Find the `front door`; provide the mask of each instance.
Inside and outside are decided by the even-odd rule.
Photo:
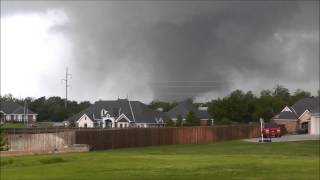
[[[110,120],[105,120],[105,128],[112,128],[112,121]]]

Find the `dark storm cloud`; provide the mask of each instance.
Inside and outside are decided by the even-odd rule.
[[[284,1],[280,2],[250,1],[244,2],[121,2],[80,2],[43,4],[36,6],[29,5],[24,10],[37,11],[49,8],[59,8],[64,10],[70,19],[70,23],[51,30],[64,33],[69,37],[73,45],[73,52],[74,58],[71,62],[73,73],[79,75],[73,81],[78,96],[107,98],[127,95],[144,100],[158,99],[173,100],[178,100],[189,97],[199,97],[208,93],[214,95],[225,94],[235,88],[258,90],[272,87],[276,84],[285,82],[288,87],[294,89],[306,84],[315,84],[307,90],[316,91],[319,71],[318,53],[319,43],[318,25],[319,17],[318,2],[309,2],[305,3]]]

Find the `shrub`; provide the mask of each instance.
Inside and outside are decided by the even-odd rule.
[[[171,119],[170,118],[165,120],[167,126],[170,127],[174,127],[175,126],[175,122]]]
[[[223,118],[222,120],[215,122],[215,124],[220,125],[229,125],[233,123],[232,121],[227,118]]]
[[[7,140],[4,133],[3,124],[0,124],[0,151],[3,151],[8,150],[7,141]]]
[[[302,128],[298,128],[300,129],[297,129],[297,133],[300,134],[306,134],[307,133],[307,129]]]
[[[186,119],[186,126],[196,126],[200,125],[200,123],[197,117],[196,118],[196,114],[192,111],[190,111],[187,116]]]

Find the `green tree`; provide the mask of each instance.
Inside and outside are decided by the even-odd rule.
[[[176,125],[177,126],[183,126],[183,119],[181,115],[179,114],[177,118]]]
[[[233,123],[232,121],[227,118],[222,118],[222,119],[214,123],[217,125],[229,125]]]
[[[159,101],[155,100],[157,101],[152,101],[149,105],[149,107],[155,110],[159,109],[157,108],[162,108],[164,112],[166,112],[170,110],[178,104],[175,102],[169,102]]]
[[[196,116],[195,112],[191,111],[190,111],[187,116],[186,119],[186,126],[196,126],[200,125],[200,123],[197,117]]]
[[[169,127],[174,127],[175,125],[174,121],[170,118],[169,117],[166,121],[166,125]]]
[[[271,96],[272,96],[272,91],[268,90],[262,90],[260,93],[260,97]]]
[[[7,149],[7,141],[5,137],[4,131],[3,124],[0,124],[0,151],[8,150]]]
[[[293,104],[301,99],[308,97],[311,97],[311,93],[300,89],[297,89],[291,97],[290,100],[290,105],[294,105]]]
[[[273,96],[281,99],[285,101],[289,101],[290,95],[289,90],[283,86],[281,85],[277,85],[274,89]]]
[[[69,121],[69,123],[68,127],[72,128],[76,127],[75,121],[74,120],[70,120],[72,121]]]

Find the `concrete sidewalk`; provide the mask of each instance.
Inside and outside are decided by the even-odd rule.
[[[279,138],[272,138],[272,142],[283,142],[294,141],[298,141],[315,140],[320,140],[320,135],[300,134],[302,135],[286,135]],[[251,139],[244,139],[244,141],[251,142],[259,142],[259,139],[261,138],[253,138]]]

